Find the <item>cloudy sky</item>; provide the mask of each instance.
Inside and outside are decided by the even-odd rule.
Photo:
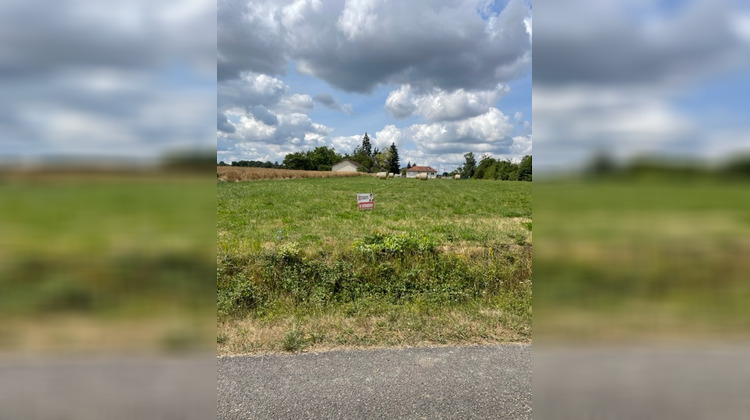
[[[408,161],[450,171],[464,161],[463,154],[470,151],[479,156],[487,153],[499,158],[517,159],[531,152],[531,2],[526,0],[495,1],[441,0],[349,0],[345,1],[301,0],[218,0],[218,30],[217,161],[254,160],[281,162],[287,153],[331,145],[341,154],[351,152],[367,131],[376,147],[385,148],[395,141],[404,167]]]
[[[533,92],[535,140],[534,170],[574,169],[585,164],[593,153],[605,152],[622,159],[643,155],[652,155],[718,161],[741,151],[750,151],[750,9],[740,2],[707,0],[677,1],[614,0],[610,1],[576,0],[565,2],[544,0],[536,5],[535,22]]]
[[[54,1],[31,0],[20,2],[0,2],[0,130],[0,161],[20,162],[65,157],[92,159],[125,159],[129,161],[155,160],[170,150],[196,147],[213,148],[214,141],[216,38],[215,4],[201,0],[118,0],[103,2],[91,0],[66,0]]]

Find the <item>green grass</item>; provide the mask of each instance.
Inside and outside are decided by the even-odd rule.
[[[74,177],[50,175],[22,176],[0,180],[0,289],[0,314],[8,325],[18,327],[11,340],[22,346],[23,336],[49,318],[74,317],[93,330],[92,320],[101,321],[102,331],[107,329],[106,323],[137,320],[145,325],[143,333],[157,346],[171,351],[190,348],[199,335],[181,322],[191,324],[197,313],[210,313],[213,309],[214,284],[210,280],[215,271],[214,180],[208,177],[189,174],[169,175],[165,174],[101,176],[94,174]],[[167,325],[176,319],[179,326]],[[59,337],[70,335],[58,330]],[[87,345],[98,346],[92,339]],[[61,341],[76,341],[69,337]]]
[[[704,179],[681,182],[652,178],[647,182],[623,180],[536,183],[534,192],[537,241],[534,257],[536,324],[538,336],[561,339],[628,340],[682,337],[688,338],[729,335],[745,335],[750,325],[750,285],[747,281],[750,263],[746,256],[750,254],[748,211],[750,207],[750,190],[747,183]]]
[[[530,221],[531,211],[531,183],[396,179],[382,180],[364,177],[218,183],[218,233],[217,302],[220,326],[229,337],[219,352],[274,350],[286,337],[270,330],[288,328],[287,319],[294,318],[299,331],[310,331],[305,345],[321,347],[333,345],[388,345],[389,339],[375,331],[362,329],[363,340],[350,340],[348,330],[326,320],[366,323],[385,312],[399,320],[407,313],[417,312],[420,323],[393,323],[399,333],[408,338],[398,342],[405,345],[444,337],[436,342],[468,342],[482,335],[476,327],[462,340],[440,325],[442,308],[452,308],[477,323],[480,311],[497,310],[500,300],[507,303],[502,315],[504,333],[485,334],[493,340],[528,340],[530,336],[530,297],[531,241]],[[231,326],[243,321],[250,322],[253,334],[274,337],[252,343]],[[355,194],[367,192],[375,194],[375,210],[357,211]],[[472,315],[465,315],[467,307],[477,307]],[[320,331],[310,326],[319,324],[328,326]],[[433,331],[425,336],[416,331]]]
[[[327,251],[340,251],[351,245],[353,241],[377,229],[390,232],[426,232],[442,243],[468,242],[483,245],[490,243],[509,243],[505,231],[496,225],[503,218],[531,218],[531,184],[522,182],[477,182],[446,180],[434,180],[423,182],[407,179],[378,180],[372,177],[340,179],[306,179],[229,183],[218,182],[218,224],[220,253],[231,253],[238,250],[257,251],[272,244],[296,242],[304,249],[312,248]],[[356,205],[356,193],[372,192],[375,197],[375,211],[358,211]]]

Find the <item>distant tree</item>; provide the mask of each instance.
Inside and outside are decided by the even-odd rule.
[[[220,161],[218,164],[218,166],[227,166],[227,165],[224,161]]]
[[[474,175],[474,179],[489,179],[488,174],[493,165],[497,164],[497,161],[487,154],[483,155]]]
[[[518,166],[507,159],[503,161],[498,161],[495,171],[495,178],[506,181],[509,180],[517,180],[518,176]]]
[[[390,147],[390,158],[388,164],[389,172],[394,173],[399,173],[400,169],[400,164],[398,152],[396,145],[393,142]]]
[[[371,142],[367,132],[366,132],[363,137],[362,144],[362,148],[365,153],[370,156],[373,156]]]
[[[341,160],[341,156],[337,153],[336,153],[334,148],[330,148],[326,146],[320,146],[308,152],[308,154],[313,170],[324,171],[330,171],[332,166]]]
[[[518,181],[532,181],[532,155],[525,155],[522,159],[519,165],[518,172]]]
[[[466,160],[463,166],[462,173],[462,177],[469,178],[473,176],[476,170],[476,160],[474,156],[473,152],[469,152],[464,155]]]
[[[288,169],[299,170],[313,170],[313,162],[309,157],[307,153],[301,152],[294,152],[296,153],[287,154],[284,159],[283,162],[284,167]]]
[[[406,167],[408,169],[409,169],[413,166],[409,160]]]
[[[363,172],[372,172],[373,167],[375,163],[373,159],[372,146],[369,137],[367,133],[364,134],[361,145],[356,147],[351,158],[354,161],[359,162],[362,166],[357,170]]]
[[[373,157],[374,161],[374,169],[379,172],[384,171],[389,171],[391,158],[391,153],[390,149],[384,149],[386,150],[380,151]]]

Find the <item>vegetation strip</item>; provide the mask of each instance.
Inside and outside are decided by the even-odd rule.
[[[531,254],[530,183],[481,181],[433,180],[427,183],[399,178],[386,182],[370,177],[341,179],[299,179],[277,182],[218,183],[218,248],[217,263],[218,353],[225,354],[327,348],[341,346],[367,346],[526,341],[530,339],[531,301]],[[373,191],[377,209],[366,212],[356,211],[356,192]]]

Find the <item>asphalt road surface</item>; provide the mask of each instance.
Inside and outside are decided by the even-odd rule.
[[[239,356],[218,358],[217,367],[217,386],[218,396],[217,419],[310,419],[314,418],[349,419],[531,419],[531,345],[493,346],[362,350],[290,355]]]

